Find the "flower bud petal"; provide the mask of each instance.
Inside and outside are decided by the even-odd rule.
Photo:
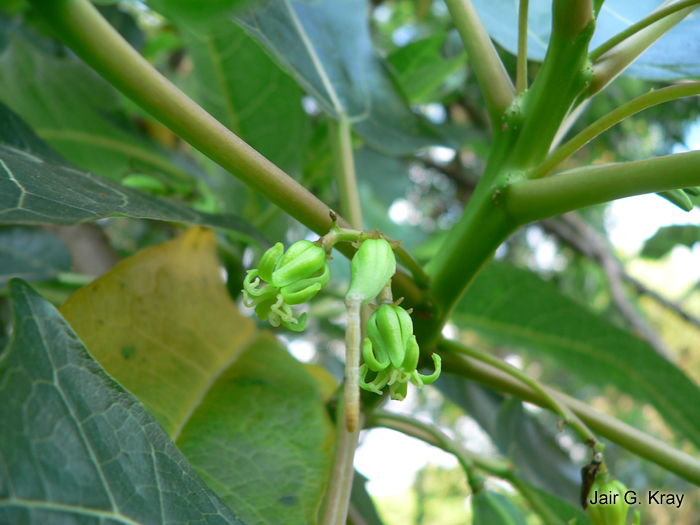
[[[382,346],[378,345],[375,348],[369,338],[365,338],[362,354],[365,364],[373,371],[378,372],[387,368],[390,364],[389,358]]]
[[[267,250],[260,261],[259,270],[259,275],[262,280],[268,283],[272,283],[272,274],[276,266],[283,254],[284,248],[282,243],[277,243],[271,248]]]
[[[346,295],[346,301],[360,301],[362,305],[368,304],[384,288],[396,271],[396,261],[390,244],[384,239],[366,239],[353,257],[351,265],[352,275],[350,287]]]
[[[411,382],[415,385],[421,388],[426,385],[432,384],[433,382],[437,380],[441,372],[441,358],[438,354],[434,353],[432,355],[435,367],[433,374],[427,375],[423,375],[414,370],[411,376]]]
[[[407,394],[407,383],[405,382],[402,383],[396,382],[390,385],[390,395],[391,399],[395,400],[400,401],[404,400]]]
[[[314,276],[323,267],[326,260],[326,254],[324,249],[309,241],[303,240],[293,244],[281,258],[277,264],[275,269],[272,273],[271,284],[280,288],[302,279],[306,279]]]
[[[377,320],[377,327],[380,335],[386,347],[392,365],[397,368],[401,366],[405,356],[405,345],[402,337],[403,333],[397,313],[397,310],[404,310],[400,306],[382,305],[374,314]]]

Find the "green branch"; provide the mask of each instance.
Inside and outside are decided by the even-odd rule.
[[[445,0],[456,27],[461,36],[474,71],[493,123],[498,123],[502,115],[512,102],[514,97],[514,88],[506,70],[475,8],[470,0]]]
[[[558,391],[557,397],[565,404],[594,432],[638,455],[651,461],[700,487],[700,460],[682,452],[610,416],[597,412],[584,403]],[[487,364],[463,355],[458,354],[442,348],[443,369],[453,374],[473,380],[496,390],[511,394],[523,400],[546,408],[546,402],[538,393],[511,376]]]
[[[520,0],[519,5],[518,38],[517,64],[516,67],[516,95],[523,93],[527,88],[528,79],[527,78],[527,52],[528,30],[528,16],[529,0]]]
[[[668,16],[688,7],[700,5],[700,0],[683,0],[660,8],[636,23],[631,25],[590,52],[590,59],[595,61],[605,53],[625,40],[654,23]]]
[[[521,224],[556,216],[574,210],[626,197],[649,193],[654,193],[700,185],[700,150],[686,153],[664,156],[646,160],[605,165],[594,165],[563,172],[547,178],[524,181],[510,186],[506,192],[504,200],[505,208]]]
[[[621,73],[648,48],[661,37],[681,21],[695,9],[696,4],[681,9],[664,17],[637,31],[595,58],[593,66],[594,76],[586,94],[589,98],[599,92]]]
[[[300,184],[286,174],[211,116],[164,77],[122,38],[119,34],[100,14],[88,0],[30,0],[33,6],[56,35],[81,58],[115,87],[198,150],[313,231],[322,236],[331,226],[328,207]],[[401,294],[415,304],[421,304],[425,299],[425,292],[403,273],[396,273],[393,284]],[[341,253],[351,257],[355,250],[350,245],[340,247]],[[339,224],[344,227],[350,226],[346,220],[339,218]]]
[[[558,148],[541,163],[528,173],[528,179],[537,179],[546,176],[565,160],[591,140],[621,121],[632,115],[650,107],[669,101],[684,97],[700,95],[700,82],[691,82],[664,88],[647,93],[617,108],[590,125],[566,143]]]
[[[450,351],[468,356],[488,364],[512,376],[532,389],[544,400],[546,407],[564,419],[564,423],[569,425],[579,436],[584,443],[590,446],[595,450],[597,441],[590,429],[564,404],[560,402],[550,390],[520,370],[493,356],[454,341],[442,339],[438,343],[438,348],[446,349]]]
[[[349,432],[346,428],[344,402],[341,395],[338,402],[338,408],[336,412],[336,439],[334,456],[330,481],[325,495],[319,525],[342,525],[346,524],[354,474],[354,456],[363,422],[363,415],[360,414],[359,424],[353,432]]]
[[[528,485],[524,483],[515,475],[512,464],[505,460],[490,459],[467,451],[456,442],[450,439],[442,432],[433,426],[408,417],[380,410],[373,413],[367,426],[388,428],[421,440],[454,455],[463,467],[467,465],[476,467],[489,474],[509,481],[528,501],[533,510],[539,514],[546,525],[563,525],[563,523],[541,499],[537,493]],[[468,479],[471,479],[469,472],[465,469]]]

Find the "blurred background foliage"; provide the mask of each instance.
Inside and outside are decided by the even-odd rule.
[[[0,100],[27,122],[41,138],[76,166],[155,195],[165,196],[201,211],[233,213],[257,228],[267,240],[291,243],[311,233],[190,147],[116,91],[54,39],[23,0],[0,0]],[[370,34],[379,62],[398,94],[434,133],[431,145],[397,156],[356,135],[355,158],[366,225],[401,239],[421,262],[428,261],[459,217],[484,168],[489,149],[489,119],[466,54],[442,0],[374,0],[368,8]],[[700,230],[696,209],[693,224],[661,226],[643,245],[631,250],[612,243],[608,235],[616,216],[611,207],[601,206],[523,227],[498,250],[496,259],[537,274],[578,304],[643,339],[700,383],[700,274],[682,276],[678,260],[698,262]],[[100,5],[101,11],[120,33],[164,74],[219,119],[337,210],[327,119],[319,106],[254,38],[236,26],[202,25],[170,21],[136,0]],[[586,450],[568,430],[560,431],[552,414],[473,384],[446,377],[434,388],[413,392],[405,404],[390,407],[432,422],[476,453],[509,455],[532,483],[574,504]],[[179,234],[180,224],[124,218],[109,218],[74,226],[0,228],[0,246],[20,246],[25,258],[4,266],[0,288],[13,276],[22,276],[58,306],[86,279],[104,272],[120,259]],[[408,443],[403,450],[410,454],[425,453],[394,491],[368,484],[383,524],[447,525],[470,522],[469,487],[456,462]],[[455,320],[446,327],[448,334],[491,352],[540,380],[696,456],[698,450],[669,428],[654,408],[611,386],[604,388],[586,381],[551,356],[488,339]],[[699,105],[694,97],[657,106],[628,119],[573,155],[564,167],[640,159],[689,149],[693,129],[697,148]],[[333,281],[310,307],[310,329],[302,335],[277,334],[300,360],[324,364],[338,378],[342,377],[343,288],[349,277],[348,263],[338,256],[332,263]],[[700,496],[693,486],[608,442],[605,456],[615,475],[637,492],[662,488],[687,495],[681,510],[643,507],[644,523],[688,525],[700,522]],[[624,102],[666,84],[621,76],[590,103],[569,133],[575,133]],[[243,273],[258,259],[264,247],[246,244],[234,235],[219,232],[220,255],[231,295],[238,299]],[[374,441],[412,440],[384,430],[367,433],[358,455],[358,468],[371,478],[383,463]],[[513,497],[530,524],[540,523],[508,484],[494,479],[487,486]],[[499,47],[504,62],[514,77],[515,58]],[[8,304],[1,301],[0,312],[7,321]],[[533,78],[539,66],[533,61],[529,72]],[[361,483],[352,501],[363,496]]]

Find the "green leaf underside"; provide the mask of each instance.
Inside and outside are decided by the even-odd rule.
[[[355,132],[374,148],[395,155],[407,154],[426,146],[444,141],[431,126],[413,113],[394,86],[373,48],[366,20],[367,0],[320,0],[312,3],[290,0],[273,0],[238,15],[234,19],[266,46],[269,51],[327,113],[336,119],[346,117],[353,123]]]
[[[316,516],[330,470],[333,427],[315,381],[291,355],[278,345],[272,335],[263,335],[217,380],[183,429],[177,444],[198,472],[232,510],[250,525],[256,524],[275,525],[316,523]]]
[[[23,282],[15,280],[10,285],[14,311],[14,336],[0,358],[0,468],[0,523],[105,524],[145,525],[158,524],[244,525],[204,484],[150,413],[95,362],[72,330],[56,310]]]
[[[700,227],[693,225],[674,225],[659,228],[655,234],[645,242],[640,255],[643,257],[658,259],[663,257],[673,249],[677,245],[681,245],[692,248],[695,243],[700,242]]]
[[[666,80],[700,76],[700,42],[696,37],[700,27],[700,18],[696,12],[687,17],[654,44],[625,71],[625,75],[652,80]],[[623,30],[640,20],[659,7],[661,0],[607,0],[603,5],[596,23],[596,30],[590,45],[591,50]],[[490,36],[514,56],[517,52],[518,10],[514,8],[511,0],[474,0],[474,4]],[[529,4],[528,27],[528,59],[538,61],[543,61],[551,32],[551,16],[552,4],[551,0],[531,0]]]
[[[62,159],[42,141],[15,115],[0,103],[0,224],[73,224],[113,216],[122,216],[197,224],[235,231],[260,243],[266,243],[258,231],[242,220],[232,215],[221,215],[199,212],[175,202],[151,196],[75,168]]]
[[[0,53],[0,101],[17,113],[44,140],[69,161],[87,171],[94,172],[113,180],[117,180],[135,171],[151,171],[170,175],[180,180],[189,178],[198,169],[182,157],[166,150],[139,132],[127,117],[119,93],[88,66],[70,53],[59,56],[41,48],[39,42],[31,42],[37,37],[28,37],[15,30],[6,33],[8,45]]]
[[[453,322],[464,328],[469,328],[499,343],[549,355],[581,377],[602,387],[611,384],[621,391],[652,404],[663,415],[664,419],[696,445],[700,447],[700,389],[678,368],[658,355],[647,343],[616,327],[560,293],[552,283],[545,282],[530,272],[501,263],[492,263],[483,270],[469,289],[453,314]]]
[[[378,513],[373,501],[366,488],[367,478],[355,470],[353,482],[350,504],[362,517],[365,521],[367,525],[385,525]]]
[[[296,82],[278,67],[256,41],[230,20],[220,19],[197,31],[188,31],[183,27],[182,32],[194,64],[192,74],[195,84],[196,97],[206,110],[272,162],[287,172],[294,173],[299,172],[302,152],[307,139],[308,117],[303,111],[301,103],[301,91]]]
[[[0,287],[5,287],[11,278],[19,278],[29,281],[40,281],[53,279],[62,271],[69,271],[71,267],[71,255],[67,247],[59,237],[43,229],[18,226],[13,227],[0,227]]]

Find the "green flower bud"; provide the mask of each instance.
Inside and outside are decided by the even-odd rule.
[[[330,276],[330,272],[328,263],[324,261],[324,265],[319,276],[300,280],[288,285],[282,287],[280,291],[286,303],[292,305],[301,304],[309,300],[313,297],[328,283]]]
[[[352,259],[351,268],[352,277],[350,287],[346,295],[346,301],[359,301],[362,305],[366,305],[381,292],[396,271],[396,261],[390,244],[384,239],[366,239],[362,244]]]
[[[477,492],[472,496],[471,501],[473,516],[472,521],[473,525],[526,525],[525,519],[509,498],[498,493],[484,489]]]
[[[625,525],[629,507],[624,498],[624,495],[627,490],[624,484],[614,478],[610,480],[596,480],[593,484],[589,493],[589,501],[586,510],[592,525]]]
[[[294,243],[278,261],[269,281],[273,286],[280,288],[301,280],[313,277],[323,266],[326,261],[326,253],[324,249],[309,241],[304,240]]]
[[[409,314],[401,306],[387,305],[381,305],[370,317],[367,324],[367,333],[371,346],[379,357],[376,361],[384,364],[384,356],[388,356],[391,364],[397,368],[401,366],[404,360],[407,345],[413,334],[413,325]],[[371,359],[366,359],[370,368],[375,371],[383,369],[388,365],[381,366],[381,368],[374,368],[371,363]]]
[[[271,248],[267,250],[260,261],[259,270],[259,275],[261,279],[267,283],[272,283],[272,275],[275,268],[283,254],[284,248],[282,243],[277,243]]]

